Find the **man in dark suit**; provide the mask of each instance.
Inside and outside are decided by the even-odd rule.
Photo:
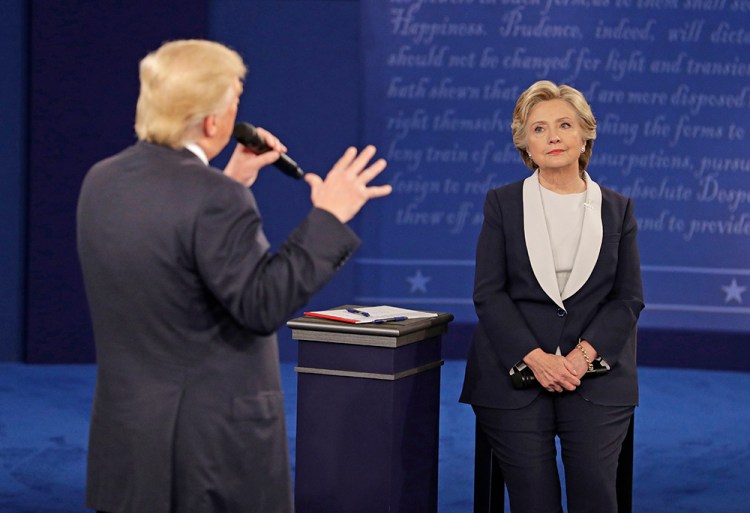
[[[87,507],[111,513],[274,513],[292,512],[290,474],[275,330],[335,274],[360,243],[346,224],[369,199],[389,194],[391,186],[367,186],[386,166],[382,159],[369,164],[376,150],[349,148],[324,178],[308,173],[313,209],[276,253],[271,255],[254,197],[248,189],[262,167],[276,160],[285,147],[267,131],[258,130],[273,151],[257,155],[239,144],[223,173],[207,164],[230,142],[246,69],[240,55],[218,43],[190,40],[167,43],[140,62],[141,89],[135,117],[139,143],[93,166],[83,182],[78,207],[78,248],[90,308],[97,349],[97,382],[91,421],[87,479]]]

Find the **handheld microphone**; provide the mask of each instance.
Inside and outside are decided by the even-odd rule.
[[[246,122],[241,122],[236,124],[233,134],[234,138],[241,144],[259,154],[271,151],[271,149],[258,134],[256,128],[252,125]],[[301,179],[305,174],[298,164],[285,153],[281,153],[279,159],[274,162],[274,166],[287,175],[296,179]]]

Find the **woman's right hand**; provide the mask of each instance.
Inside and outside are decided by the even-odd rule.
[[[559,355],[546,353],[538,347],[526,355],[523,359],[524,363],[531,369],[540,385],[547,390],[551,392],[574,391],[581,383],[571,362],[563,356]]]

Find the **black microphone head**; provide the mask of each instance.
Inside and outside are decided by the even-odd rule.
[[[235,125],[233,133],[235,140],[258,154],[264,153],[272,150],[260,136],[254,126],[246,122],[240,122]],[[287,155],[282,153],[279,158],[273,165],[288,176],[297,179],[301,179],[304,175],[304,171],[300,168],[298,164]]]
[[[233,133],[234,138],[241,144],[249,148],[257,153],[262,153],[268,151],[270,149],[258,134],[256,128],[248,122],[238,122],[235,127]]]

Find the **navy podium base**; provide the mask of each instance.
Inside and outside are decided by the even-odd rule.
[[[441,350],[441,338],[453,316],[440,313],[436,318],[409,320],[395,323],[355,325],[321,319],[302,317],[288,322],[293,338],[299,342],[296,445],[295,506],[299,513],[437,513],[437,497]]]

